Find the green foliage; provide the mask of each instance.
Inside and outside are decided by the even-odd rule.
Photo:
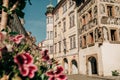
[[[24,14],[25,14],[23,11],[23,10],[25,7],[27,2],[31,5],[33,4],[29,1],[31,0],[19,0],[19,3],[16,9],[11,12],[10,10],[13,6],[18,0],[9,0],[9,5],[7,9],[5,6],[2,6],[2,0],[0,0],[0,5],[1,3],[0,8],[1,9],[2,9],[10,15],[14,13],[18,14],[16,15],[22,18],[24,18]]]
[[[120,73],[116,70],[112,71],[112,76],[119,76]]]

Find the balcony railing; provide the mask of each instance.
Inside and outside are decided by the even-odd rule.
[[[79,30],[79,34],[81,34],[86,31],[96,26],[94,25],[97,25],[97,19],[95,18],[92,20],[91,20],[86,24],[82,26]]]
[[[103,16],[101,19],[101,23],[104,24],[109,24],[112,25],[110,24],[116,25],[120,25],[120,18],[112,17]]]

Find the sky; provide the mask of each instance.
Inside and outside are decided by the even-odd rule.
[[[39,41],[40,42],[44,40],[45,40],[46,36],[46,18],[45,14],[46,10],[46,6],[50,3],[50,0],[31,0],[32,5],[29,5],[28,2],[24,10],[25,14],[25,19],[24,17],[25,21],[25,25],[24,26],[26,30],[32,33],[32,36],[35,36],[37,41],[36,43],[37,45]],[[55,6],[57,1],[58,0],[51,0],[53,5]]]

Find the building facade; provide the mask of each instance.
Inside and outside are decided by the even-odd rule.
[[[46,31],[47,35],[46,40],[41,43],[40,45],[49,50],[53,58],[57,59],[63,66],[65,70],[65,73],[69,75],[76,74],[92,75],[105,76],[111,76],[113,71],[115,70],[120,71],[120,62],[119,64],[120,58],[120,30],[120,1],[118,0],[60,0],[56,1],[58,2],[54,9],[53,7],[51,12],[50,4],[47,8],[46,15],[46,22],[47,26]],[[52,50],[55,52],[51,52],[50,47],[50,46],[52,46]],[[51,36],[51,31],[53,35]]]
[[[43,50],[47,49],[50,55],[50,57],[53,57],[53,16],[52,12],[54,7],[51,3],[47,6],[47,10],[45,14],[46,16],[46,39],[43,41],[39,43],[39,45],[42,49]]]
[[[63,66],[65,70],[65,73],[70,74],[78,74],[78,56],[79,58],[78,53],[78,35],[77,18],[77,9],[75,4],[76,3],[71,0],[58,0],[58,4],[56,6],[53,11],[54,21],[54,27],[53,29],[54,33],[54,37],[53,41],[54,45],[54,58],[58,60]]]
[[[79,70],[80,74],[91,75],[110,76],[112,75],[112,71],[116,70],[119,71],[120,71],[120,62],[119,64],[120,58],[120,37],[120,5],[119,0],[82,0],[79,5],[78,8],[78,22],[79,30],[78,28],[79,34]]]

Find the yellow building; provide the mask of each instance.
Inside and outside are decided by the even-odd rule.
[[[119,64],[120,58],[120,4],[118,1],[120,0],[83,0],[77,4],[78,8],[78,13],[79,39],[79,45],[80,43],[79,50],[79,70],[80,74],[91,75],[107,76],[111,76],[113,71],[117,70],[119,73],[120,69],[120,62]],[[78,0],[76,0],[77,3]]]
[[[117,70],[119,73],[120,69],[120,62],[119,64],[120,58],[120,9],[120,1],[118,0],[58,0],[57,4],[53,10],[53,19],[54,17],[53,23],[53,27],[54,35],[53,39],[54,51],[53,57],[58,60],[63,66],[65,70],[65,73],[70,74],[68,75],[75,74],[96,75],[101,76],[111,76],[113,71]]]
[[[54,33],[54,37],[53,41],[54,45],[54,58],[56,58],[63,65],[65,70],[65,73],[70,74],[78,74],[78,34],[77,30],[78,32],[77,23],[77,10],[75,2],[74,2],[71,0],[58,0],[58,4],[56,6],[53,11],[54,21],[54,27],[53,29]]]

